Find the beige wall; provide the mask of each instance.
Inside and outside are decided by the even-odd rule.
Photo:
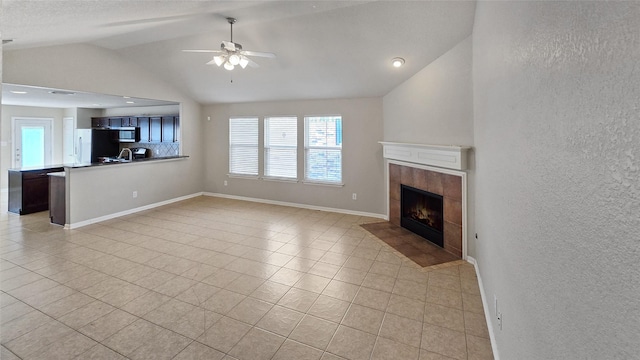
[[[384,203],[384,185],[381,147],[378,143],[382,138],[382,98],[377,98],[250,103],[211,105],[203,107],[203,116],[212,118],[204,125],[205,142],[204,151],[207,155],[204,190],[208,192],[340,209],[381,215],[386,214]],[[299,120],[299,134],[303,128],[303,119],[305,115],[321,115],[323,114],[341,114],[343,119],[343,187],[327,186],[275,181],[232,178],[228,178],[228,119],[233,116],[257,116],[261,118],[271,115],[296,115]],[[298,166],[300,175],[303,165],[303,137],[298,136],[299,145]],[[352,200],[352,193],[357,193],[357,200]],[[228,187],[223,185],[224,180],[228,180]]]
[[[384,141],[440,145],[474,146],[472,75],[472,38],[468,37],[392,91],[383,98],[384,124]],[[474,179],[475,171],[474,150],[468,153],[467,186],[467,251],[470,256],[475,256],[475,183]]]
[[[71,203],[72,214],[90,214],[94,217],[102,216],[195,193],[202,192],[203,167],[204,159],[202,152],[202,120],[200,114],[200,105],[181,93],[154,74],[141,67],[121,58],[117,53],[100,47],[79,44],[10,51],[5,51],[3,55],[3,80],[8,83],[56,88],[163,100],[181,103],[182,153],[191,157],[187,160],[157,164],[157,171],[137,171],[130,169],[137,166],[121,167],[113,165],[107,169],[99,170],[104,176],[93,178],[89,174],[83,177],[94,181],[84,186],[92,189],[91,196],[100,206],[98,210],[84,202]],[[126,194],[127,201],[122,201],[123,191],[119,191],[119,182],[135,184],[144,189],[145,195],[133,200],[131,193]],[[86,215],[74,216],[71,220],[75,222],[85,220]]]

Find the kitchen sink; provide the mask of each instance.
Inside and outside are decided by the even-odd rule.
[[[127,163],[132,161],[130,160],[120,158],[112,157],[106,157],[101,159],[101,162],[106,164],[107,163]]]

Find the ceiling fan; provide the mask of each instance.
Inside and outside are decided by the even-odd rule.
[[[236,21],[236,19],[228,16],[227,20],[230,25],[231,33],[230,41],[223,41],[220,46],[220,50],[182,50],[185,52],[193,52],[210,53],[219,54],[214,56],[212,60],[206,63],[208,65],[214,64],[218,66],[224,66],[225,69],[232,70],[238,65],[244,69],[247,65],[254,67],[258,67],[259,65],[250,59],[248,56],[271,58],[276,58],[275,54],[267,52],[260,52],[247,50],[243,50],[241,44],[233,42],[233,25]]]

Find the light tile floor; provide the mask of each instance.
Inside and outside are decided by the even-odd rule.
[[[3,212],[0,216],[0,359],[235,359],[248,360],[271,359],[415,359],[493,359],[475,272],[471,265],[461,261],[430,269],[422,269],[359,226],[377,219],[209,197],[201,197],[70,231],[48,223],[47,212],[23,216]]]

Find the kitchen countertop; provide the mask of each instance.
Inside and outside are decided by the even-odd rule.
[[[122,162],[100,163],[83,164],[77,163],[73,163],[55,164],[38,167],[28,167],[8,169],[10,171],[26,172],[33,171],[39,171],[48,169],[61,168],[61,167],[68,168],[81,168],[98,167],[118,165],[129,164],[144,163],[163,160],[184,159],[189,158],[189,156],[181,155],[183,156],[152,157],[150,158],[139,159],[135,159],[130,162]]]

